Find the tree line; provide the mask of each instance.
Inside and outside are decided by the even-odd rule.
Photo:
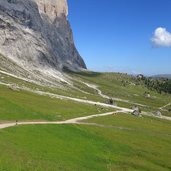
[[[155,90],[159,93],[161,94],[162,93],[170,93],[171,95],[171,79],[163,78],[158,78],[146,77],[142,75],[141,76],[137,76],[137,80],[142,82],[145,86],[146,87],[150,90]]]

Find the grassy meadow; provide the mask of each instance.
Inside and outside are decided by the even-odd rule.
[[[12,90],[5,86],[1,86],[0,84],[0,122],[3,121],[13,121],[17,120],[21,121],[28,120],[64,120],[77,117],[95,114],[100,113],[104,113],[112,110],[113,109],[104,108],[102,109],[98,107],[97,106],[84,104],[71,101],[57,99],[46,96],[43,96],[32,93],[25,91],[20,90],[16,91]]]
[[[95,125],[33,125],[17,126],[0,130],[0,171],[171,171],[171,121],[163,120],[152,117],[135,117],[129,114],[118,113],[113,115],[95,118],[84,121]],[[106,95],[131,101],[130,103],[124,102],[117,102],[118,106],[123,107],[132,108],[133,103],[140,103],[147,106],[140,108],[144,111],[153,112],[170,102],[171,96],[167,94],[158,94],[157,92],[149,90],[145,87],[141,85],[136,85],[133,78],[125,74],[113,73],[98,73],[85,72],[81,73],[68,73],[72,77],[75,88],[69,88],[65,85],[63,89],[40,86],[3,75],[0,81],[12,83],[31,88],[67,96],[98,101],[106,103],[106,99],[99,96],[96,91],[86,86],[83,82],[98,85],[99,89]],[[64,120],[72,118],[100,113],[103,113],[114,110],[109,108],[103,108],[93,105],[88,105],[67,100],[62,100],[36,94],[22,90],[12,90],[9,86],[0,85],[0,123],[13,121],[17,120],[21,121],[44,120],[52,121],[57,120]],[[171,107],[169,105],[161,114],[171,116],[171,112],[167,110]],[[151,98],[145,97],[143,93],[149,91]]]
[[[65,171],[125,171],[171,171],[171,165],[170,161],[171,153],[171,125],[169,121],[160,120],[148,117],[142,118],[136,118],[129,115],[120,114],[108,117],[103,117],[90,120],[89,122],[94,122],[105,125],[102,127],[98,126],[58,125],[59,126],[52,125],[18,126],[11,128],[0,130],[0,170],[11,171],[23,171],[21,170],[30,171],[56,171],[60,170]]]

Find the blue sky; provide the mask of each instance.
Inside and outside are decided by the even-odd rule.
[[[100,71],[113,71],[133,73],[135,74],[142,73],[147,75],[160,74],[171,74],[171,0],[68,0],[69,6],[69,20],[73,30],[75,43],[78,50],[85,61],[89,69]]]

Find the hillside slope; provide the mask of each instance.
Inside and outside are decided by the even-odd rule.
[[[0,130],[0,170],[16,171],[25,170],[33,171],[37,170],[42,171],[61,170],[72,171],[91,171],[100,170],[104,171],[113,170],[121,171],[125,170],[132,171],[145,171],[149,170],[164,171],[169,171],[171,167],[170,162],[171,127],[170,120],[166,120],[165,115],[170,119],[171,96],[168,94],[160,94],[153,90],[149,90],[142,84],[137,84],[136,78],[125,74],[113,73],[79,72],[70,72],[64,73],[72,85],[61,82],[59,86],[45,84],[41,81],[35,82],[25,79],[11,75],[1,70],[0,75],[0,128],[5,128]],[[142,117],[131,116],[132,108],[136,104],[142,111]],[[87,119],[75,123],[73,118],[89,116]],[[114,104],[109,104],[109,98],[114,100]],[[147,90],[150,95],[148,98],[144,94]],[[162,115],[156,115],[156,111],[160,111]],[[94,114],[99,117],[91,118]],[[20,72],[25,74],[25,71]]]

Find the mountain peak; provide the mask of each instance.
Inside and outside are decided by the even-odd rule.
[[[35,0],[36,4],[37,3],[39,10],[39,11],[41,14],[45,14],[52,20],[53,20],[57,17],[61,17],[63,15],[67,16],[68,14],[68,7],[67,0]]]

